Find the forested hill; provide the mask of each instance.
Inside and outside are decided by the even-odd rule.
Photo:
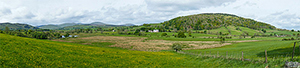
[[[211,29],[220,28],[218,27],[226,26],[230,25],[237,26],[247,27],[253,29],[276,29],[276,27],[269,24],[263,23],[264,22],[259,22],[254,20],[245,18],[230,14],[220,13],[204,13],[202,14],[198,14],[194,15],[184,16],[178,17],[162,23],[163,24],[165,29],[174,29],[174,28],[178,30],[183,30],[192,29],[196,30]]]
[[[7,27],[11,30],[15,30],[26,29],[38,29],[40,28],[36,27],[26,24],[14,23],[0,23],[0,28],[1,30],[5,30],[6,26]]]

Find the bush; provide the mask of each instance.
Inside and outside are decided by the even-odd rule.
[[[192,32],[188,32],[190,38],[192,36],[191,33]]]
[[[166,33],[162,33],[161,36],[166,36],[168,34]]]
[[[172,47],[176,52],[182,50],[182,44],[178,43],[174,43]]]
[[[69,37],[70,34],[68,32],[63,36],[68,37]]]
[[[255,38],[255,36],[251,36],[251,38]]]
[[[179,32],[178,34],[178,38],[186,38],[185,34],[183,33],[185,32]]]
[[[282,41],[287,41],[289,39],[283,38]]]
[[[220,38],[220,42],[223,43],[225,43],[225,38]]]

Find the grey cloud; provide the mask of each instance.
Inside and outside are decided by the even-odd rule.
[[[189,10],[196,10],[207,7],[218,6],[222,5],[224,3],[229,2],[233,2],[236,0],[183,0],[185,1],[179,0],[169,0],[165,1],[159,0],[145,0],[146,3],[148,8],[151,10],[157,11],[168,12],[182,11]]]
[[[280,28],[289,29],[291,30],[292,29],[300,30],[300,17],[295,14],[291,14],[283,12],[278,12],[271,14],[268,16],[262,19],[265,20],[267,22],[271,23],[275,26]]]
[[[235,9],[237,9],[243,6],[251,6],[258,5],[256,3],[252,3],[248,1],[244,3],[244,4],[233,7]]]
[[[252,6],[256,5],[256,3],[252,3],[248,1],[245,3],[243,4],[245,5]]]
[[[284,13],[285,12],[289,11],[290,10],[285,10],[283,11],[270,14],[273,15],[280,15]]]
[[[32,18],[37,16],[35,15],[30,12],[28,13],[26,13],[22,15],[22,14],[18,16],[14,17],[14,19],[32,19]]]
[[[10,9],[8,8],[3,8],[1,9],[0,10],[0,16],[2,14],[3,15],[7,15],[12,13]]]

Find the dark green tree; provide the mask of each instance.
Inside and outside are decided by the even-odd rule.
[[[139,35],[140,30],[139,29],[136,29],[135,33],[134,31],[134,35]]]
[[[177,38],[186,38],[186,37],[184,33],[185,32],[179,32],[177,36],[179,37]]]
[[[68,36],[70,35],[68,31],[64,36],[66,37],[70,37]]]
[[[6,25],[5,30],[4,32],[7,33],[11,30],[9,29]]]
[[[191,33],[192,32],[188,32],[190,38],[192,36]]]

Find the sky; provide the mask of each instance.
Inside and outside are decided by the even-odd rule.
[[[227,13],[237,15],[243,17],[252,19],[270,24],[282,29],[290,29],[300,30],[300,0],[0,0],[0,23],[10,22],[15,23],[22,23],[29,24],[35,26],[51,24],[74,23],[82,23],[101,22],[109,24],[113,24],[117,25],[126,24],[130,23],[138,25],[146,23],[160,23],[171,19],[180,16],[184,16],[203,13]]]

